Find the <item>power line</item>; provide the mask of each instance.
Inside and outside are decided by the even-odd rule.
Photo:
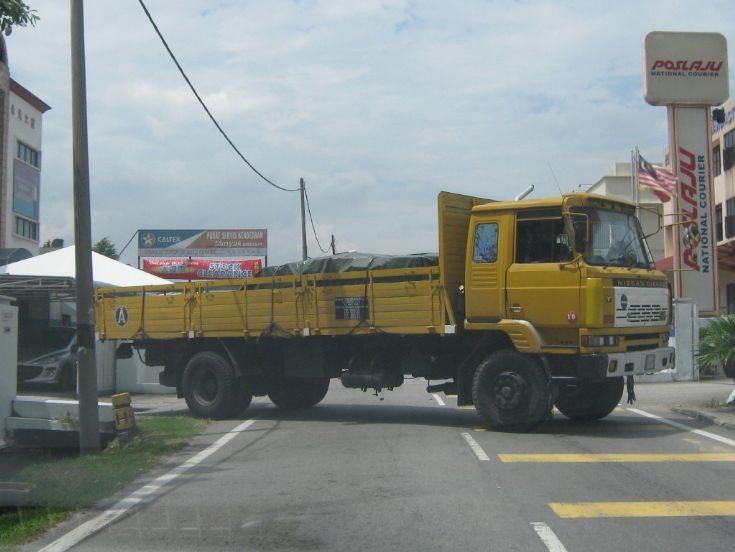
[[[147,17],[168,53],[191,90],[213,123],[225,139],[237,154],[259,177],[272,186],[283,191],[290,192],[297,192],[301,188],[286,188],[274,183],[257,170],[244,156],[235,145],[214,117],[200,96],[181,66],[160,31],[143,1],[144,0],[138,0]]]
[[[311,225],[315,239],[320,250],[325,254],[329,252],[329,248],[325,249],[322,246],[319,240],[316,232],[315,227],[310,208],[308,193],[306,192],[306,188],[304,185],[304,193],[306,201],[307,210],[308,212]]]

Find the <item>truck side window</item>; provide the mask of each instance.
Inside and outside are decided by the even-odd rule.
[[[519,221],[517,225],[517,235],[516,262],[521,263],[532,263],[551,262],[554,254],[552,221],[548,220],[531,220],[529,221]]]
[[[473,257],[472,259],[474,263],[491,263],[497,261],[498,227],[498,223],[485,223],[476,225],[475,231],[473,251]]]

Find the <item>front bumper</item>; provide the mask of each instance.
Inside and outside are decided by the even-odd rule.
[[[669,346],[645,350],[609,353],[594,353],[577,355],[575,363],[567,364],[568,369],[562,370],[556,376],[574,377],[586,379],[595,379],[654,373],[674,366],[674,349]]]

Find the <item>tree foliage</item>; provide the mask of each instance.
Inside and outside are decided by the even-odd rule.
[[[119,257],[116,247],[107,237],[104,237],[94,244],[92,250],[97,253],[108,257],[112,259],[117,260]]]
[[[7,36],[11,34],[14,26],[18,26],[23,27],[29,25],[34,26],[39,19],[36,11],[32,9],[22,0],[0,0],[0,31]]]
[[[721,364],[725,366],[730,366],[735,364],[735,315],[725,315],[711,320],[707,326],[700,331],[700,338],[698,358],[698,363],[700,367],[704,367]]]
[[[64,239],[60,238],[55,238],[52,240],[47,240],[43,245],[44,248],[60,248],[64,247]]]

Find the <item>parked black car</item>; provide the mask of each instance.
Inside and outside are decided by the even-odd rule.
[[[33,343],[20,348],[18,352],[19,359],[18,366],[18,385],[25,387],[39,386],[54,388],[65,391],[76,389],[77,358],[76,333],[74,328],[62,327],[48,329],[42,337],[35,339]]]

